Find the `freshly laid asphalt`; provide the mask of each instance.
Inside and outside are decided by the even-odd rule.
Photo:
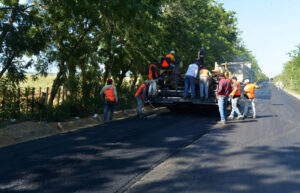
[[[224,126],[215,125],[219,118],[212,113],[207,114],[203,111],[199,113],[187,113],[176,114],[168,112],[143,118],[133,118],[108,123],[95,127],[50,137],[20,144],[0,149],[0,192],[47,192],[109,193],[120,192],[182,192],[234,192],[289,193],[300,192],[300,130],[300,115],[300,104],[297,100],[272,86],[266,83],[257,92],[257,119],[234,120]]]
[[[260,90],[256,91],[257,99],[257,119],[235,120],[231,121],[227,125],[217,129],[213,129],[207,134],[200,138],[192,144],[181,151],[152,170],[127,191],[129,193],[159,193],[163,192],[182,193],[182,192],[189,193],[300,193],[300,101],[279,90],[272,85],[265,83]]]
[[[143,118],[131,118],[124,120],[112,122],[70,133],[63,134],[20,144],[0,149],[0,192],[24,192],[53,193],[59,192],[63,193],[76,192],[92,193],[97,192],[106,193],[123,192],[146,173],[182,148],[188,145],[209,131],[217,122],[217,118],[211,115],[207,116],[193,113],[174,114],[168,112],[158,115],[153,115]]]

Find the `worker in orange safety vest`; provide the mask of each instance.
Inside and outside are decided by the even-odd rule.
[[[118,98],[116,88],[113,84],[113,80],[111,78],[107,80],[107,85],[103,87],[101,91],[100,90],[100,95],[104,95],[105,99],[104,113],[104,117],[103,120],[106,121],[108,113],[108,110],[110,110],[110,116],[109,120],[112,120],[113,118],[114,108],[114,104],[118,102]]]
[[[200,78],[200,97],[203,98],[204,96],[204,94],[203,89],[205,92],[205,99],[208,99],[209,92],[208,94],[209,88],[209,81],[211,74],[211,72],[207,69],[204,67],[200,70],[200,76],[199,74]]]
[[[241,86],[237,79],[237,77],[233,76],[231,79],[232,92],[230,94],[232,108],[231,113],[228,118],[229,119],[233,119],[234,117],[234,113],[236,113],[238,117],[237,118],[237,119],[241,119],[244,117],[241,114],[239,109],[237,105],[238,105],[238,101],[241,95]]]
[[[149,86],[149,81],[147,80],[146,79],[145,83],[141,84],[136,93],[135,92],[135,96],[137,100],[138,105],[137,114],[138,118],[141,114],[142,116],[143,110],[142,111],[143,106],[143,101],[146,101],[147,99],[147,89]]]
[[[256,111],[255,100],[256,102],[255,95],[255,89],[260,88],[254,83],[255,84],[250,84],[250,82],[247,78],[244,83],[246,86],[244,88],[244,97],[246,98],[245,103],[243,115],[243,118],[247,117],[248,109],[248,108],[251,102],[253,114],[252,118],[255,119],[256,117]]]

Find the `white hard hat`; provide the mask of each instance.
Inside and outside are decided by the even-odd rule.
[[[169,52],[172,54],[175,54],[175,51],[173,50]]]
[[[244,84],[249,83],[251,81],[248,79],[247,78],[244,82]]]

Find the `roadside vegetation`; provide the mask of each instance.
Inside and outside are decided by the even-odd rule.
[[[283,83],[284,87],[292,91],[294,91],[298,93],[300,93],[300,49],[300,43],[299,45],[295,47],[297,48],[289,53],[290,61],[284,64],[283,72],[279,75],[274,78],[275,83],[276,82],[280,81]]]
[[[139,82],[147,78],[147,71],[151,60],[158,59],[166,54],[171,50],[175,50],[177,55],[181,57],[184,72],[187,66],[195,60],[198,51],[201,47],[205,48],[205,63],[209,68],[213,67],[214,62],[227,62],[248,61],[252,63],[256,81],[268,79],[261,71],[255,58],[245,46],[239,36],[240,32],[237,26],[237,20],[234,12],[225,10],[221,4],[214,0],[100,0],[32,0],[25,4],[18,0],[0,0],[0,69],[0,79],[1,119],[5,120],[13,118],[18,119],[59,120],[65,119],[71,116],[82,116],[92,113],[102,111],[103,100],[99,95],[101,89],[108,77],[112,77],[117,88],[120,98],[117,108],[122,109],[133,107],[134,103],[134,93]],[[47,83],[43,86],[38,87],[49,87],[49,97],[34,99],[29,93],[37,92],[36,83],[42,83],[45,79]],[[24,73],[33,66],[38,74],[34,82]],[[56,68],[58,73],[54,76],[47,74],[51,68]],[[65,90],[66,98],[60,103],[61,95]],[[129,81],[124,80],[129,76]],[[27,91],[24,87],[30,87]]]

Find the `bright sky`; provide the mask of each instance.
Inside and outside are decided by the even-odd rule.
[[[280,73],[284,63],[289,60],[287,53],[295,49],[296,45],[300,44],[300,0],[219,0],[219,2],[224,4],[224,8],[227,10],[235,11],[238,19],[238,27],[243,32],[241,36],[247,48],[251,50],[256,57],[261,68],[267,76],[272,77]]]

